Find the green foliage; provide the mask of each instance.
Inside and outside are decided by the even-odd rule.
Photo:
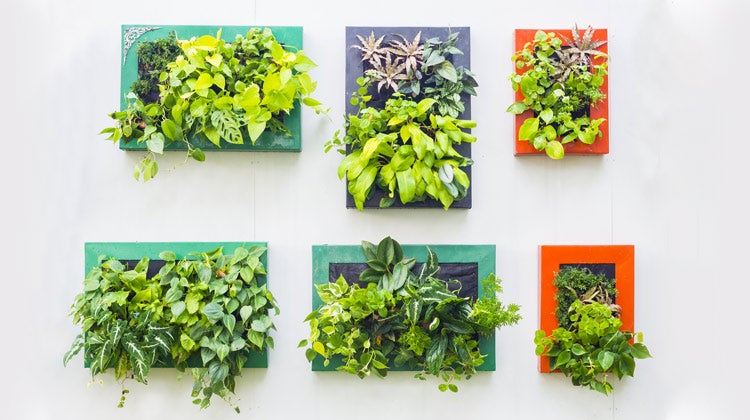
[[[159,78],[161,73],[167,70],[167,64],[175,60],[181,51],[174,30],[168,34],[168,37],[151,41],[143,41],[139,43],[137,48],[138,66],[138,77],[131,87],[131,91],[146,104],[158,101],[160,92],[159,87]]]
[[[339,179],[348,178],[348,192],[353,196],[357,208],[362,210],[364,202],[374,191],[373,187],[385,191],[386,196],[380,203],[380,207],[389,207],[397,198],[403,203],[424,200],[428,197],[440,201],[446,210],[456,200],[464,198],[469,186],[469,177],[461,168],[469,165],[473,162],[456,151],[454,146],[463,142],[474,142],[477,138],[461,129],[475,127],[475,121],[457,119],[430,112],[436,100],[428,98],[416,102],[397,96],[387,100],[383,109],[366,106],[371,97],[366,92],[372,79],[365,77],[358,79],[360,88],[353,98],[359,106],[358,114],[346,116],[346,134],[342,137],[337,134],[328,147],[338,146],[343,153],[348,145],[350,152],[338,166]]]
[[[585,303],[590,303],[594,301],[607,305],[616,315],[619,314],[619,307],[615,305],[614,299],[618,293],[615,287],[615,279],[610,279],[603,275],[596,275],[586,268],[565,267],[558,272],[555,277],[553,283],[557,291],[555,298],[557,302],[556,316],[560,327],[568,328],[572,325],[569,316],[569,309],[575,300],[580,300]]]
[[[591,120],[588,115],[588,109],[606,97],[601,90],[607,71],[607,55],[596,50],[607,41],[591,41],[594,31],[590,26],[582,37],[575,26],[573,30],[573,41],[567,40],[567,46],[563,46],[563,41],[554,33],[537,32],[533,41],[526,44],[522,50],[515,53],[512,59],[518,69],[524,69],[521,74],[513,73],[510,77],[514,91],[521,90],[524,99],[511,105],[506,111],[515,114],[520,114],[528,110],[534,110],[534,116],[527,118],[519,129],[518,140],[530,141],[537,150],[544,150],[552,159],[561,159],[564,155],[563,144],[575,141],[591,144],[602,135],[598,127],[604,122],[603,118]],[[604,58],[604,60],[592,60],[591,56]]]
[[[451,61],[453,56],[464,54],[456,47],[459,37],[459,32],[450,33],[447,39],[431,38],[421,42],[421,31],[410,41],[400,34],[391,34],[392,39],[387,45],[383,45],[385,35],[376,39],[373,31],[367,38],[357,35],[361,45],[352,45],[362,53],[362,59],[366,64],[366,75],[371,78],[378,92],[383,88],[393,94],[400,93],[409,96],[415,103],[429,97],[435,101],[431,106],[430,112],[457,118],[465,109],[461,94],[477,95],[475,89],[478,85],[474,74],[462,66],[455,67]]]
[[[306,355],[309,362],[320,356],[327,367],[332,359],[342,362],[337,369],[356,375],[361,378],[372,375],[386,377],[390,365],[403,366],[418,370],[416,378],[425,379],[427,374],[441,378],[440,391],[458,391],[455,381],[470,378],[485,359],[478,349],[478,335],[490,336],[496,328],[517,323],[520,318],[518,305],[502,305],[496,293],[500,291],[500,280],[493,275],[482,281],[486,294],[476,300],[459,297],[457,290],[449,290],[448,283],[435,277],[439,270],[438,257],[428,247],[428,259],[416,273],[411,271],[414,258],[404,258],[401,246],[389,236],[376,245],[363,240],[362,247],[369,268],[361,273],[360,280],[364,285],[357,284],[349,285],[342,276],[336,282],[315,286],[323,305],[308,315],[305,321],[310,324],[310,338],[300,343],[300,347],[307,347]]]
[[[551,369],[558,369],[571,379],[575,386],[587,386],[591,389],[607,395],[612,391],[611,374],[620,379],[624,376],[634,376],[635,360],[651,357],[647,347],[642,342],[642,334],[628,331],[621,331],[622,321],[613,313],[612,308],[619,309],[612,300],[614,294],[614,281],[593,274],[589,271],[572,268],[567,268],[559,271],[554,283],[558,290],[556,297],[558,302],[557,315],[559,320],[563,316],[560,326],[549,335],[541,329],[535,332],[536,355],[551,357]],[[634,337],[637,342],[632,344]]]
[[[347,177],[348,189],[358,209],[362,210],[365,201],[379,189],[386,195],[379,203],[380,207],[389,207],[398,199],[403,204],[431,199],[439,201],[446,210],[455,201],[465,197],[470,184],[468,175],[461,168],[471,165],[472,161],[455,150],[455,146],[464,142],[473,142],[477,139],[466,131],[476,125],[474,121],[457,119],[465,110],[461,94],[477,95],[474,88],[478,85],[472,73],[461,66],[455,67],[451,61],[452,55],[463,54],[456,46],[459,33],[451,33],[445,41],[433,37],[421,43],[421,32],[411,41],[400,35],[384,46],[385,35],[376,39],[373,32],[366,38],[358,35],[361,45],[352,46],[360,51],[366,68],[365,76],[357,78],[358,90],[352,94],[351,103],[358,107],[357,114],[346,114],[343,135],[338,130],[332,140],[326,143],[326,152],[334,148],[346,156],[339,165],[338,174],[340,179]],[[379,94],[383,87],[388,95],[384,101],[384,106],[371,106],[375,90]]]
[[[131,270],[114,258],[105,259],[89,272],[84,282],[84,292],[77,296],[71,310],[74,323],[82,325],[82,331],[64,357],[64,365],[83,348],[93,377],[113,368],[116,380],[132,378],[145,384],[150,368],[172,364],[182,372],[188,367],[188,360],[202,367],[193,369],[193,402],[203,408],[210,404],[211,397],[215,395],[231,403],[230,398],[235,389],[235,381],[250,354],[274,347],[269,331],[275,328],[270,318],[271,311],[279,312],[274,297],[261,280],[267,274],[260,259],[266,250],[264,246],[238,247],[232,255],[224,255],[222,249],[194,255],[195,259],[176,260],[174,252],[165,251],[159,255],[166,263],[154,277],[147,278],[148,258],[144,258]],[[127,392],[124,388],[121,407]]]
[[[244,37],[239,34],[233,42],[223,41],[220,29],[215,37],[209,35],[178,41],[181,52],[158,76],[159,97],[157,102],[148,103],[133,92],[126,95],[127,108],[111,114],[116,124],[101,131],[114,143],[121,139],[146,144],[148,151],[146,157],[135,167],[134,178],[147,181],[157,174],[158,168],[154,160],[155,156],[163,153],[164,147],[173,142],[183,142],[187,147],[186,157],[201,161],[205,160],[205,154],[190,143],[192,138],[208,140],[219,148],[222,141],[235,144],[242,144],[247,136],[253,144],[266,131],[290,134],[282,119],[296,106],[298,100],[319,112],[326,112],[318,101],[309,96],[317,86],[307,73],[316,66],[302,51],[290,52],[277,42],[270,30],[253,28]]]

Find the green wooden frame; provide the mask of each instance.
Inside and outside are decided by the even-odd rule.
[[[427,246],[434,251],[438,257],[439,263],[478,263],[478,282],[495,272],[496,256],[496,245],[490,245],[401,245],[405,256],[417,258],[417,262],[425,262],[427,258]],[[318,308],[323,304],[316,292],[315,285],[329,283],[329,267],[331,263],[362,263],[366,262],[361,246],[345,245],[313,245],[313,259],[312,308]],[[495,333],[489,337],[479,336],[479,350],[486,355],[483,364],[477,367],[477,371],[496,371]],[[311,364],[313,371],[335,371],[342,362],[335,360],[331,360],[329,366],[323,366],[323,361],[317,356]],[[398,367],[389,365],[389,371],[411,371],[407,366]],[[481,287],[477,287],[479,297],[483,297],[483,291]]]
[[[190,259],[189,253],[208,252],[224,246],[224,252],[233,252],[235,248],[242,246],[262,246],[267,248],[267,242],[249,242],[86,242],[84,247],[85,251],[85,273],[89,273],[91,269],[99,265],[100,257],[113,257],[119,260],[139,260],[145,257],[155,260],[159,260],[159,254],[163,251],[169,250],[174,252],[178,259],[186,258]],[[265,350],[261,352],[251,352],[244,368],[268,368],[268,352]],[[200,367],[200,360],[188,360],[188,367]],[[267,260],[268,251],[262,255],[260,259],[264,266],[268,269]],[[267,276],[258,279],[260,285],[267,283]],[[88,358],[84,357],[85,367],[89,367]],[[155,367],[173,367],[168,365]]]
[[[137,57],[137,44],[141,41],[150,41],[162,38],[166,38],[171,31],[175,31],[179,39],[188,39],[194,36],[211,35],[215,36],[218,30],[222,29],[222,39],[231,41],[238,35],[244,35],[254,26],[183,26],[163,25],[159,26],[133,25],[122,25],[122,50],[120,96],[120,110],[126,109],[127,105],[125,95],[130,91],[130,87],[137,79],[138,62]],[[192,138],[189,142],[205,151],[284,151],[297,152],[301,151],[301,105],[298,101],[295,106],[284,119],[284,123],[291,132],[291,136],[286,136],[280,133],[264,132],[253,145],[248,136],[244,135],[245,144],[234,144],[221,140],[221,147],[217,147],[206,139]],[[279,43],[298,49],[303,49],[303,31],[301,26],[269,26]],[[122,139],[119,144],[121,150],[146,151],[145,142],[140,144],[133,140],[127,143]],[[164,150],[186,150],[186,146],[181,142],[172,142]]]

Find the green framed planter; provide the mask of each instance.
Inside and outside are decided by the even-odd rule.
[[[159,253],[163,251],[173,251],[179,259],[192,259],[189,254],[212,251],[222,246],[226,252],[231,252],[236,248],[242,246],[262,246],[267,248],[267,242],[249,242],[86,242],[84,247],[85,261],[85,274],[98,265],[101,256],[115,258],[121,261],[137,261],[144,257],[150,258],[149,272],[153,264],[160,264]],[[268,368],[268,355],[266,350],[259,352],[251,352],[244,368]],[[187,363],[189,367],[201,367],[200,357],[188,359]],[[267,269],[267,251],[259,258]],[[89,357],[84,354],[84,367],[89,368]],[[267,284],[267,276],[257,281],[260,285]],[[174,367],[166,364],[153,367],[164,368]]]
[[[446,275],[462,272],[459,279],[462,283],[462,289],[470,290],[476,298],[484,296],[478,282],[495,272],[496,258],[496,245],[403,245],[404,254],[417,259],[417,266],[427,260],[427,246],[439,256],[441,271],[437,277],[444,279]],[[342,265],[364,265],[366,262],[361,245],[313,245],[312,250],[313,256],[312,305],[313,309],[320,307],[323,303],[317,294],[315,285],[324,284],[337,279],[332,277],[332,267],[335,273]],[[495,338],[495,333],[488,337],[479,336],[479,348],[482,354],[486,355],[484,363],[476,368],[477,371],[496,371]],[[324,366],[321,358],[315,358],[311,364],[312,371],[335,371],[341,364],[340,360],[331,359],[329,366]],[[408,367],[403,366],[399,367],[391,364],[387,368],[392,371],[411,371]],[[344,275],[349,283],[357,281]],[[467,271],[473,273],[467,276]]]
[[[215,36],[218,30],[222,29],[222,40],[233,40],[236,35],[245,35],[252,27],[265,28],[264,26],[208,26],[154,25],[122,25],[120,103],[120,110],[127,108],[125,96],[130,90],[132,84],[137,80],[138,68],[137,46],[139,42],[166,38],[170,32],[174,31],[179,39],[187,39],[209,34]],[[221,147],[217,147],[208,140],[196,138],[190,140],[191,144],[205,151],[280,151],[297,152],[301,151],[301,105],[297,102],[295,106],[284,119],[284,123],[291,132],[291,136],[286,136],[280,133],[264,132],[253,145],[245,132],[243,144],[234,144],[221,140]],[[299,26],[268,26],[280,44],[299,50],[303,48],[303,29]],[[133,141],[126,143],[121,139],[119,146],[121,150],[146,151],[146,144]],[[186,146],[181,142],[172,142],[164,150],[186,150]]]

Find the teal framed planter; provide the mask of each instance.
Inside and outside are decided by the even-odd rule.
[[[163,251],[173,251],[178,259],[196,259],[191,254],[211,251],[223,246],[225,252],[231,252],[236,248],[242,246],[262,246],[267,248],[267,242],[249,242],[86,242],[84,247],[85,261],[85,273],[89,272],[95,267],[99,265],[100,257],[115,258],[126,264],[136,264],[141,258],[146,257],[150,258],[149,272],[156,271],[162,265],[158,255]],[[265,349],[261,352],[250,352],[244,368],[268,368],[268,353]],[[187,360],[188,367],[201,367],[200,358],[196,357]],[[259,259],[267,269],[267,251]],[[89,357],[84,352],[84,367],[89,368]],[[267,276],[258,279],[258,285],[267,284]],[[168,368],[173,367],[171,364],[157,365],[153,368]]]
[[[218,30],[222,29],[222,40],[232,40],[238,35],[245,35],[253,26],[209,26],[155,25],[122,25],[122,42],[120,96],[120,110],[127,108],[125,95],[131,90],[131,86],[138,79],[138,66],[137,47],[140,42],[167,38],[170,32],[174,31],[179,39],[187,39],[204,35],[216,35]],[[206,151],[280,151],[297,152],[301,151],[301,105],[297,102],[294,107],[284,119],[284,124],[291,132],[291,136],[265,131],[253,145],[245,132],[244,136],[244,144],[228,143],[222,139],[219,148],[207,140],[199,138],[189,139],[192,145]],[[301,50],[303,46],[303,29],[298,26],[269,26],[279,43],[295,50]],[[134,141],[127,142],[120,140],[119,146],[121,150],[138,151],[147,151],[145,142],[140,144]],[[186,150],[185,144],[181,142],[172,142],[163,150]]]
[[[442,279],[453,278],[461,282],[463,291],[474,297],[483,297],[482,288],[478,286],[480,281],[495,272],[496,258],[496,245],[490,245],[402,245],[404,254],[417,259],[417,266],[427,260],[427,246],[438,255],[441,270],[437,277]],[[314,245],[312,249],[313,258],[312,302],[312,309],[319,308],[323,303],[317,294],[315,286],[335,281],[340,273],[350,284],[358,281],[358,273],[364,269],[366,260],[360,245]],[[479,349],[485,356],[484,363],[476,368],[477,371],[496,371],[495,333],[488,337],[479,337]],[[332,359],[327,367],[320,358],[315,358],[311,364],[312,371],[335,371],[341,364],[340,360]],[[387,368],[392,371],[413,371],[405,366],[399,367],[391,364]]]

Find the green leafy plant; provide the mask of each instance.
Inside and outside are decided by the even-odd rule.
[[[516,115],[532,109],[534,115],[525,119],[518,132],[518,140],[529,141],[538,150],[544,150],[549,157],[560,160],[564,155],[563,144],[578,141],[591,145],[601,134],[599,127],[605,118],[589,119],[588,110],[606,97],[601,90],[607,72],[608,56],[597,49],[607,41],[592,41],[594,30],[590,27],[581,35],[576,25],[572,32],[573,36],[571,40],[551,32],[538,31],[533,40],[513,55],[512,60],[521,73],[513,73],[510,77],[514,91],[520,90],[523,95],[523,100],[513,103],[506,111]]]
[[[384,36],[376,38],[373,31],[367,39],[358,35],[361,45],[352,46],[361,52],[365,67],[365,75],[357,79],[358,90],[352,94],[351,104],[358,107],[357,113],[345,115],[344,133],[337,131],[332,140],[326,143],[326,153],[334,148],[346,156],[338,167],[339,179],[347,178],[348,190],[359,210],[363,210],[364,202],[380,190],[386,195],[380,200],[379,207],[390,207],[398,198],[403,204],[431,199],[438,201],[447,209],[454,201],[465,198],[470,184],[469,177],[461,168],[469,166],[474,162],[456,151],[455,146],[464,142],[474,142],[477,138],[465,131],[476,126],[475,121],[458,119],[465,109],[462,94],[475,95],[476,80],[469,70],[452,65],[451,57],[462,53],[456,46],[459,33],[451,33],[445,41],[433,37],[421,43],[421,31],[411,41],[400,34],[384,46]],[[374,96],[380,95],[381,89],[385,91],[383,105],[373,106]]]
[[[648,349],[643,343],[642,333],[635,333],[621,330],[622,322],[618,317],[619,308],[614,302],[614,281],[602,275],[595,275],[588,270],[569,267],[561,270],[557,275],[554,283],[558,290],[556,297],[558,304],[557,316],[560,327],[556,329],[549,336],[543,329],[535,332],[536,354],[540,356],[550,356],[552,369],[558,369],[571,379],[575,386],[587,386],[591,389],[607,395],[613,390],[609,378],[611,374],[620,379],[625,375],[633,377],[635,368],[635,360],[651,357]]]
[[[167,70],[168,63],[174,61],[181,52],[175,31],[171,31],[166,38],[157,39],[152,41],[143,41],[139,43],[137,48],[138,66],[138,77],[131,87],[132,92],[145,104],[158,102],[160,93],[159,88],[159,78],[161,73]]]
[[[391,365],[408,367],[418,371],[416,378],[425,379],[428,374],[442,379],[438,389],[456,392],[458,388],[454,382],[463,378],[469,379],[485,360],[478,347],[478,336],[490,336],[496,328],[517,323],[520,319],[519,306],[514,304],[504,305],[496,295],[502,291],[499,279],[492,274],[481,282],[485,292],[479,299],[473,299],[459,296],[460,285],[454,280],[446,282],[436,277],[440,269],[437,255],[428,248],[428,260],[414,273],[415,258],[405,258],[400,244],[387,236],[377,246],[364,240],[361,246],[369,267],[360,274],[360,282],[349,285],[342,276],[335,282],[315,286],[323,305],[308,315],[305,321],[310,325],[310,338],[300,342],[300,347],[307,347],[306,356],[309,361],[321,356],[326,367],[333,360],[341,363],[336,369],[356,375],[361,378],[372,375],[385,378]],[[459,286],[455,289],[449,288],[449,283]]]
[[[83,349],[93,377],[113,369],[115,378],[124,384],[119,407],[123,406],[127,392],[124,381],[130,378],[145,384],[151,367],[172,365],[182,372],[190,365],[201,366],[191,370],[194,381],[192,394],[193,402],[203,408],[208,407],[214,394],[232,404],[231,397],[235,390],[235,381],[251,352],[259,352],[274,345],[268,332],[275,328],[270,318],[271,311],[279,312],[272,294],[260,280],[267,274],[260,258],[266,251],[265,247],[253,246],[239,247],[230,255],[225,255],[221,247],[209,252],[192,255],[193,259],[178,260],[172,251],[164,251],[158,257],[166,263],[154,277],[146,277],[150,259],[143,257],[132,270],[116,259],[102,257],[100,264],[89,272],[84,282],[84,291],[76,297],[70,312],[74,323],[82,325],[82,333],[77,336],[64,358],[64,365]]]
[[[244,36],[238,35],[233,42],[221,40],[221,30],[214,36],[206,35],[188,40],[177,40],[181,53],[158,74],[159,101],[149,103],[142,95],[132,92],[126,95],[127,108],[109,115],[115,120],[115,125],[102,130],[114,143],[121,139],[146,144],[149,153],[135,166],[134,177],[147,181],[157,174],[158,166],[154,159],[172,142],[183,142],[187,149],[186,159],[205,160],[204,151],[190,143],[192,139],[208,140],[219,148],[222,141],[234,144],[243,144],[246,136],[253,144],[266,131],[290,134],[283,120],[299,101],[319,112],[326,112],[318,101],[309,96],[317,86],[307,73],[317,65],[301,51],[289,51],[277,41],[270,30],[253,28]],[[151,84],[147,79],[145,85]]]

